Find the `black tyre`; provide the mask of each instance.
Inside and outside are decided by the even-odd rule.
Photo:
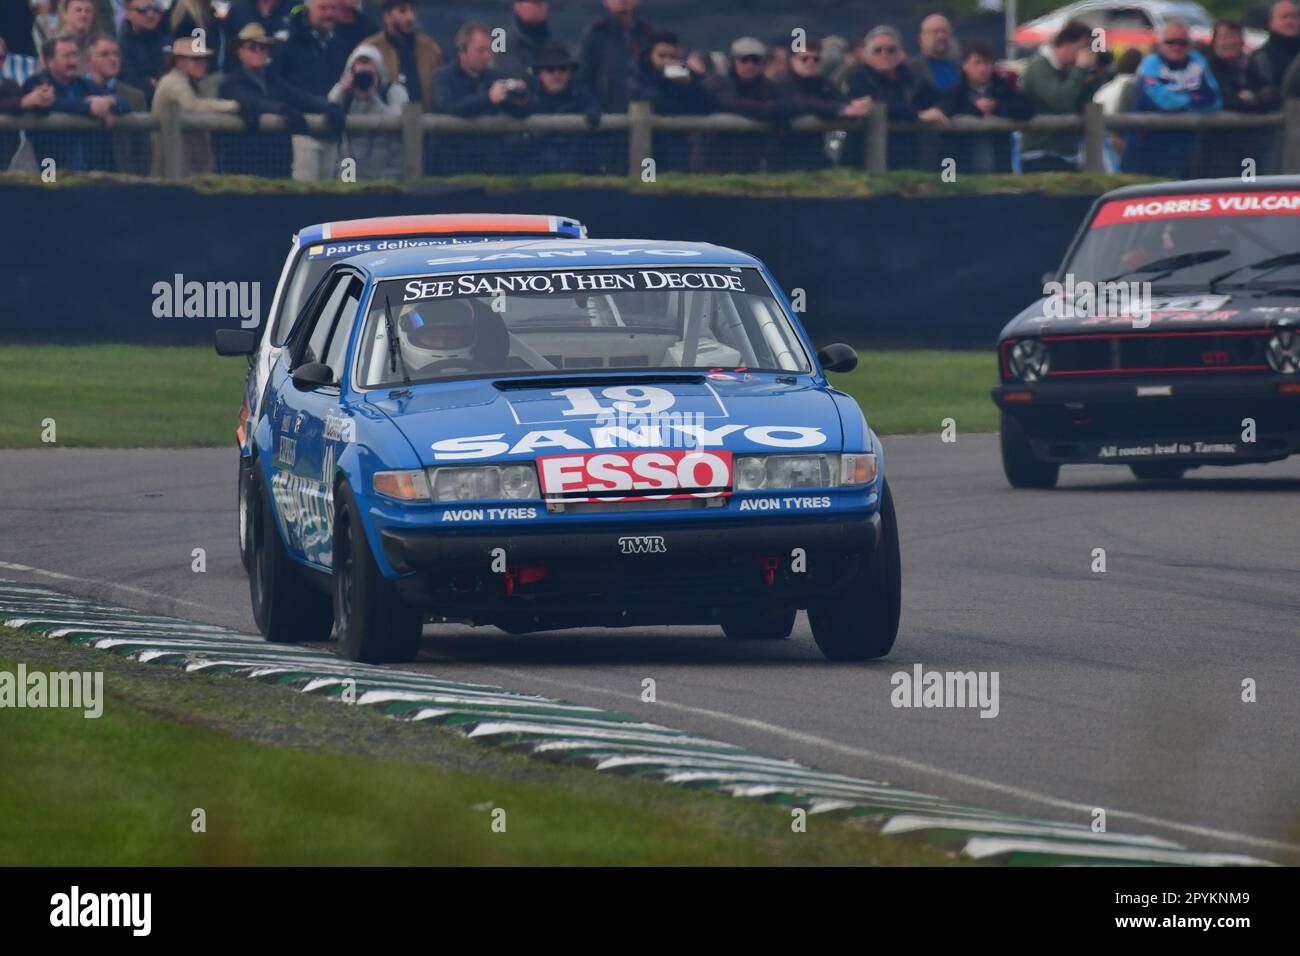
[[[239,466],[237,490],[238,540],[241,562],[246,572],[252,570],[252,527],[254,515],[257,505],[256,500],[251,493],[251,475],[253,467],[253,459],[241,457]]]
[[[1172,481],[1180,479],[1186,474],[1187,467],[1174,462],[1146,462],[1129,466],[1132,472],[1138,479],[1153,481]]]
[[[796,608],[759,608],[728,612],[722,617],[721,624],[725,636],[732,640],[778,640],[788,638],[792,632],[796,616]]]
[[[259,470],[255,466],[251,471],[248,484],[250,497],[257,507],[253,508],[250,526],[250,593],[254,618],[261,633],[266,640],[277,643],[328,641],[333,623],[331,604],[327,593],[313,585],[306,576],[311,572],[296,563],[288,556],[276,524],[271,497]]]
[[[1050,488],[1056,485],[1059,474],[1059,465],[1041,462],[1035,455],[1025,430],[1014,417],[1003,412],[1001,416],[1000,442],[1003,467],[1008,482],[1015,488]]]
[[[419,653],[424,615],[401,598],[394,583],[382,575],[373,557],[355,499],[345,482],[337,488],[335,496],[333,567],[333,603],[341,654],[350,660],[369,663],[404,662],[413,660]]]
[[[897,635],[901,613],[901,566],[897,522],[891,491],[885,481],[881,498],[881,537],[874,552],[865,559],[849,584],[839,591],[810,605],[808,615],[814,639],[826,658],[834,661],[867,660],[885,656],[891,650]]]

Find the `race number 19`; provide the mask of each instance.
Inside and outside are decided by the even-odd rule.
[[[612,403],[608,406],[603,405],[590,388],[573,388],[557,390],[550,393],[569,402],[570,407],[561,411],[565,417],[594,417],[611,416],[618,412],[626,414],[653,414],[665,411],[674,404],[674,396],[669,390],[651,386],[620,386],[601,389],[600,396]]]

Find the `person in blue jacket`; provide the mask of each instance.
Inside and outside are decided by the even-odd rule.
[[[1185,24],[1171,20],[1164,25],[1157,51],[1146,56],[1138,68],[1133,111],[1167,113],[1190,112],[1210,112],[1222,109],[1222,96],[1209,64],[1199,52],[1191,50],[1189,32]],[[1123,171],[1182,179],[1189,178],[1198,133],[1193,130],[1145,130],[1133,130],[1127,137],[1122,163]]]

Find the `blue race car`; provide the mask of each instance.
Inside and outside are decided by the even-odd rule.
[[[570,627],[714,623],[731,639],[789,637],[797,609],[806,607],[814,638],[828,659],[868,659],[888,654],[898,632],[901,584],[897,527],[880,444],[852,397],[829,386],[824,372],[850,371],[858,359],[847,345],[830,345],[817,354],[767,269],[752,256],[703,243],[544,239],[364,254],[334,263],[312,293],[271,368],[266,397],[252,426],[253,453],[250,591],[257,626],[271,642],[324,641],[335,629],[345,657],[370,663],[414,659],[426,616],[524,632]],[[242,355],[256,347],[251,331],[222,330],[219,350]]]

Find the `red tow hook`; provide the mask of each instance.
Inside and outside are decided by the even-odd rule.
[[[506,596],[512,596],[516,583],[523,585],[531,584],[542,580],[546,577],[547,571],[545,564],[537,566],[528,566],[512,570],[508,569],[504,574],[505,590]]]
[[[761,557],[757,559],[757,563],[764,576],[765,586],[770,587],[774,586],[775,575],[779,565],[777,557]]]

